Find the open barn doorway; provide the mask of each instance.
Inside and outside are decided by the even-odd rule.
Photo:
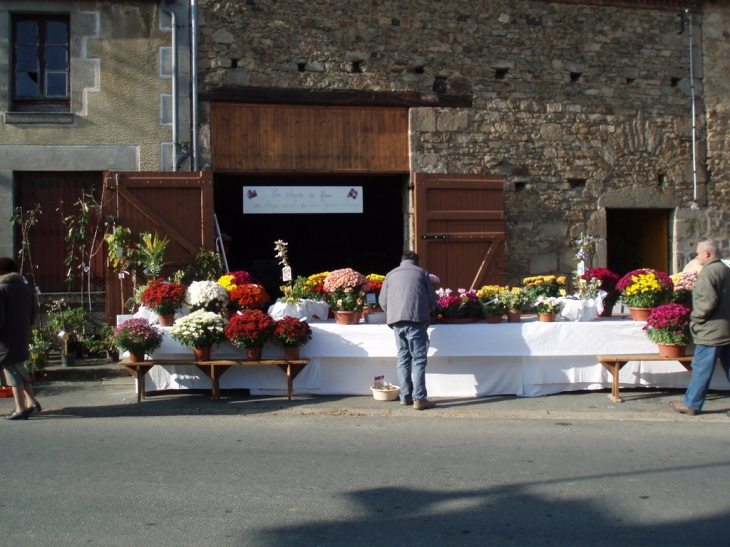
[[[281,295],[281,267],[275,257],[274,242],[280,239],[289,244],[289,258],[294,278],[336,269],[350,267],[366,275],[370,273],[385,274],[399,264],[404,242],[404,213],[403,198],[407,175],[314,175],[296,174],[268,175],[217,174],[214,181],[215,209],[221,231],[232,238],[228,258],[230,271],[245,270],[259,279],[274,299]],[[345,186],[362,187],[362,213],[243,214],[243,186],[285,187],[340,187]]]
[[[633,270],[641,268],[648,268],[670,273],[670,209],[606,209],[607,225],[607,258],[608,268],[621,276]]]

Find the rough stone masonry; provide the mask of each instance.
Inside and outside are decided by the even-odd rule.
[[[730,9],[720,2],[704,2],[701,13],[693,13],[693,62],[696,103],[696,189],[693,172],[689,34],[672,2],[648,1],[652,9],[613,7],[609,1],[588,4],[517,0],[375,0],[357,3],[340,0],[201,0],[201,92],[234,87],[259,86],[288,89],[402,91],[472,95],[473,108],[412,108],[410,115],[411,172],[504,174],[505,181],[506,244],[508,248],[508,279],[514,280],[524,275],[572,270],[570,239],[583,232],[606,238],[606,208],[670,208],[673,267],[678,270],[689,260],[698,238],[710,233],[728,250],[728,104],[727,72],[730,67]],[[597,263],[605,263],[605,246],[600,247]],[[693,207],[695,191],[699,208]]]

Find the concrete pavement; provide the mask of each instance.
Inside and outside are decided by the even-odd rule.
[[[429,419],[468,417],[561,420],[632,420],[730,423],[730,392],[710,392],[703,413],[696,417],[680,415],[668,408],[668,401],[682,396],[684,390],[652,389],[626,389],[621,391],[623,403],[612,403],[607,396],[611,390],[571,392],[533,398],[510,396],[496,396],[468,399],[434,398],[439,405],[435,409],[420,411],[391,402],[379,402],[368,396],[315,396],[295,395],[293,402],[284,397],[269,397],[251,396],[244,390],[226,390],[220,400],[211,399],[209,391],[174,391],[149,396],[141,404],[136,402],[134,379],[120,365],[107,363],[104,359],[81,359],[76,367],[62,367],[59,362],[53,362],[46,372],[48,379],[35,383],[36,390],[45,412],[86,416],[98,416],[202,414],[273,414],[414,417]],[[0,400],[0,409],[10,411],[13,399]]]

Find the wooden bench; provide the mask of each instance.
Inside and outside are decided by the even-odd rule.
[[[692,372],[691,364],[693,357],[692,355],[681,357],[663,357],[657,354],[618,354],[616,355],[598,355],[597,360],[612,374],[612,393],[607,397],[615,403],[623,402],[619,395],[619,373],[621,368],[629,361],[676,361],[683,365],[687,371]]]
[[[257,361],[243,360],[223,360],[205,361],[183,360],[147,360],[140,362],[135,362],[125,359],[120,361],[119,365],[127,368],[131,375],[137,379],[137,394],[139,403],[145,396],[145,375],[154,365],[194,365],[210,378],[212,383],[212,397],[216,399],[220,398],[219,379],[231,366],[250,366],[254,365],[277,366],[286,374],[287,382],[288,399],[293,400],[293,389],[292,384],[293,380],[305,367],[309,363],[309,359],[305,359],[289,361],[278,359],[266,359]]]

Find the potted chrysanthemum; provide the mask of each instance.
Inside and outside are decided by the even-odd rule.
[[[136,362],[145,360],[145,354],[149,354],[161,346],[163,338],[163,334],[153,326],[145,319],[140,318],[131,318],[120,324],[114,331],[114,343],[120,350],[129,352],[131,361]]]
[[[674,303],[686,305],[690,307],[692,306],[692,290],[697,279],[698,273],[696,272],[682,272],[671,276],[670,276],[673,283],[673,291],[671,297],[671,301]]]
[[[632,320],[646,320],[651,310],[661,304],[673,290],[673,284],[668,274],[650,269],[639,269],[630,272],[620,279],[616,287],[621,293],[625,304],[630,308]]]
[[[230,291],[229,296],[231,304],[237,309],[259,309],[263,311],[267,307],[271,300],[269,295],[263,285],[250,283],[238,285]]]
[[[185,305],[186,291],[186,287],[178,283],[168,282],[162,279],[155,279],[146,287],[141,296],[141,301],[144,306],[158,314],[159,318],[159,324],[162,326],[171,326],[174,322],[174,313]]]
[[[327,300],[334,312],[336,322],[343,324],[355,324],[359,321],[360,315],[365,303],[365,294],[368,288],[367,281],[364,275],[350,268],[331,271],[324,280],[324,289],[327,294]]]
[[[246,349],[249,360],[260,360],[262,349],[265,343],[271,339],[272,334],[275,324],[274,320],[267,314],[259,310],[243,310],[232,317],[225,331],[225,336],[233,345]]]
[[[194,281],[188,288],[186,292],[186,302],[192,311],[203,309],[209,311],[218,313],[229,304],[229,300],[228,291],[221,285],[213,281]]]
[[[684,356],[687,345],[691,342],[690,323],[691,309],[686,305],[672,303],[656,307],[651,312],[643,329],[651,341],[658,344],[659,354],[664,357],[679,357]]]
[[[204,310],[198,310],[177,320],[170,332],[170,336],[182,344],[193,348],[194,354],[197,361],[210,361],[212,346],[216,345],[225,340],[225,330],[228,322],[220,314]]]
[[[272,334],[272,340],[274,344],[283,346],[286,360],[298,360],[300,348],[306,344],[312,337],[312,331],[306,320],[300,320],[299,318],[286,316],[276,321]]]

